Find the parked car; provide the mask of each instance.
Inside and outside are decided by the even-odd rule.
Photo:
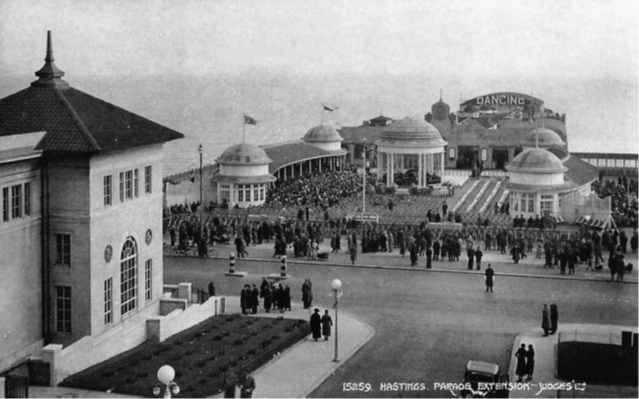
[[[500,369],[497,364],[481,361],[471,360],[466,364],[464,376],[464,383],[470,383],[470,389],[463,389],[460,394],[461,397],[468,398],[508,398],[508,385],[509,379],[508,375],[501,375]]]

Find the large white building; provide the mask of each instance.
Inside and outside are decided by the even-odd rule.
[[[162,168],[163,144],[183,135],[76,89],[62,79],[64,73],[55,66],[49,33],[45,65],[35,74],[39,77],[27,88],[0,100],[0,188],[3,213],[0,223],[0,268],[3,272],[0,293],[0,373],[30,356],[37,356],[40,349],[51,343],[67,346],[85,337],[108,337],[159,313],[159,300],[163,293],[162,241]]]

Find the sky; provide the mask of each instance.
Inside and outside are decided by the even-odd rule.
[[[306,110],[312,102],[340,103],[341,111],[333,117],[338,125],[352,125],[383,112],[397,118],[427,113],[442,91],[453,112],[460,100],[500,91],[517,91],[544,99],[548,108],[568,114],[567,123],[573,151],[637,152],[639,2],[630,0],[424,0],[420,1],[354,0],[295,1],[273,0],[134,0],[0,0],[0,98],[26,87],[43,63],[47,29],[52,31],[55,60],[73,86],[199,139],[213,125],[224,127],[224,140],[233,141],[238,131],[228,115],[247,111],[259,120],[271,119],[271,123],[258,124],[258,129],[282,130],[282,126],[295,126],[295,133],[279,132],[276,139],[298,137],[318,122],[317,110]],[[603,149],[599,145],[602,132],[616,133]],[[263,130],[255,138],[260,145],[269,135]],[[201,93],[197,85],[208,85],[209,93]],[[268,99],[269,108],[257,103]]]
[[[372,74],[406,74],[417,73],[489,76],[500,75],[595,77],[637,77],[637,2],[628,0],[506,1],[436,1],[361,1],[357,0],[291,1],[268,0],[248,1],[183,0],[179,1],[58,0],[54,1],[2,0],[0,4],[0,51],[11,56],[0,59],[0,73],[24,70],[24,62],[39,64],[42,51],[39,44],[48,29],[58,38],[54,49],[65,56],[65,63],[83,66],[82,73],[111,74],[158,74],[177,73],[191,75],[237,72],[265,66],[297,73],[314,74],[349,72]]]

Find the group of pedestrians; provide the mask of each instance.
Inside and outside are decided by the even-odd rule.
[[[523,382],[524,377],[526,377],[526,380],[532,380],[534,371],[535,361],[535,352],[532,344],[528,344],[528,349],[526,349],[526,344],[522,343],[520,347],[514,355],[517,359],[515,374],[519,377],[517,382]]]
[[[548,336],[550,334],[555,334],[558,329],[558,317],[559,317],[557,305],[553,303],[550,307],[550,312],[546,304],[543,305],[544,307],[542,311],[542,329],[544,333],[544,336]]]
[[[268,282],[264,277],[259,289],[254,285],[245,284],[240,295],[240,302],[242,314],[257,314],[261,298],[263,304],[263,308],[266,313],[270,313],[271,310],[277,310],[281,312],[292,310],[291,303],[291,295],[289,286],[276,282]]]
[[[315,308],[313,313],[310,318],[310,327],[313,339],[316,341],[321,338],[322,334],[324,336],[324,340],[328,340],[331,334],[331,328],[333,324],[332,319],[329,314],[329,310],[326,308],[324,315],[320,316],[318,308]]]

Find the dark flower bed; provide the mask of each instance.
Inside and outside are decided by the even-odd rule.
[[[558,376],[564,380],[569,381],[585,382],[589,384],[612,385],[625,385],[636,386],[638,381],[637,372],[637,348],[623,347],[616,345],[582,342],[564,342],[559,344],[558,359]]]
[[[307,322],[303,320],[293,320],[280,318],[251,318],[238,315],[213,317],[160,343],[154,342],[146,342],[135,348],[68,378],[60,385],[91,390],[153,397],[152,390],[157,384],[157,370],[166,363],[175,369],[175,381],[180,387],[179,397],[203,397],[215,395],[223,390],[224,374],[230,370],[239,374],[243,370],[253,371],[265,364],[275,355],[307,336],[309,331]]]

